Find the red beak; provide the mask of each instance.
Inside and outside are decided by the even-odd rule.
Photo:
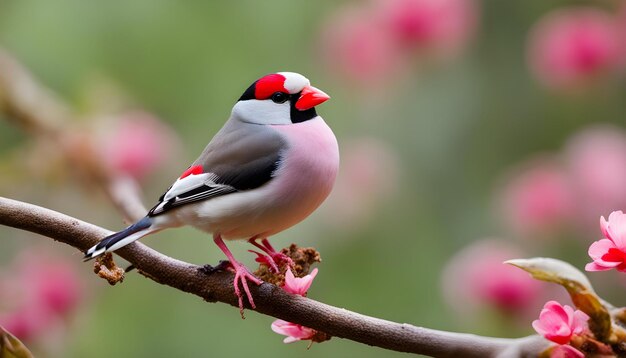
[[[301,96],[297,101],[295,105],[296,109],[302,111],[307,110],[316,106],[324,102],[330,98],[327,94],[320,90],[314,87],[310,86],[306,86],[301,92]]]

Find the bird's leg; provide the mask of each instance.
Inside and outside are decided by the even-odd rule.
[[[256,308],[247,283],[247,279],[259,285],[263,282],[256,277],[243,265],[236,260],[231,252],[227,247],[219,234],[214,234],[214,243],[221,249],[228,259],[235,273],[233,284],[236,296],[238,297],[238,301],[242,318],[244,317],[243,295],[242,294],[239,287],[239,283],[240,281],[245,293],[252,308]]]
[[[295,264],[291,258],[281,252],[277,252],[272,246],[266,238],[261,239],[261,243],[257,242],[258,238],[256,236],[248,240],[251,244],[258,248],[268,255],[263,255],[257,252],[249,250],[259,255],[255,261],[262,263],[266,263],[275,273],[279,273],[279,269],[278,266],[280,262],[286,262],[289,266],[289,267],[293,268]]]
[[[290,268],[294,268],[295,264],[291,258],[285,254],[281,252],[276,251],[273,247],[269,242],[267,238],[263,238],[261,242],[264,247],[266,248],[265,252],[276,262],[280,262],[284,261],[288,264]]]
[[[266,255],[254,250],[248,250],[248,251],[257,255],[255,261],[259,263],[264,264],[269,267],[270,272],[279,273],[279,269],[275,261],[270,254]],[[248,240],[249,243],[267,253],[267,248],[263,246],[256,241],[258,238],[256,235]]]

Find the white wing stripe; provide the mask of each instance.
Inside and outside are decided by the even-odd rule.
[[[219,178],[214,173],[204,173],[196,175],[190,175],[182,179],[178,179],[164,195],[161,202],[150,211],[149,215],[157,215],[171,208],[180,206],[192,202],[198,201],[203,199],[230,193],[237,191],[236,189],[228,185],[214,183]]]
[[[216,175],[212,173],[204,173],[196,175],[190,175],[182,179],[178,179],[172,186],[164,195],[163,201],[167,201],[174,198],[179,195],[180,195],[204,185],[210,186],[215,184],[215,180],[218,179]]]

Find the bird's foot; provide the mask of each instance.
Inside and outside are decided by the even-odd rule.
[[[272,273],[280,273],[281,264],[286,263],[288,267],[293,269],[295,266],[295,264],[291,257],[281,252],[277,252],[271,245],[267,239],[263,239],[261,243],[257,243],[256,238],[253,238],[248,241],[256,247],[262,250],[265,254],[252,250],[248,251],[257,254],[256,262],[267,265]]]
[[[274,252],[270,254],[269,255],[269,256],[274,263],[279,266],[283,263],[287,264],[289,268],[293,269],[295,268],[295,264],[291,257],[281,252]]]
[[[228,260],[222,260],[215,266],[207,264],[199,268],[199,271],[208,275],[218,272],[224,271],[228,269],[235,273],[235,277],[233,283],[235,294],[238,298],[238,303],[240,310],[241,317],[245,319],[244,314],[243,296],[239,284],[240,283],[252,308],[256,308],[256,307],[248,286],[248,280],[258,285],[260,285],[263,281],[256,277],[243,265],[236,261],[232,262]]]
[[[248,250],[248,251],[257,255],[255,259],[255,261],[261,264],[263,264],[269,267],[270,272],[277,273],[279,273],[279,269],[278,266],[271,256],[263,254],[257,251],[253,250]]]
[[[244,314],[243,295],[239,287],[240,282],[249,302],[251,307],[254,309],[256,307],[249,289],[247,280],[249,280],[259,286],[263,281],[256,277],[243,265],[235,261],[230,263],[230,267],[235,273],[235,277],[233,283],[235,294],[238,298],[238,302],[240,310],[241,317],[245,320]]]

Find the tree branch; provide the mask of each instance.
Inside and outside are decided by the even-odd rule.
[[[275,285],[264,283],[259,286],[251,286],[257,312],[313,328],[331,335],[378,347],[398,351],[415,353],[439,357],[534,357],[548,346],[548,342],[536,335],[518,339],[495,338],[434,330],[366,316],[300,296],[290,294]],[[209,302],[222,302],[238,307],[232,284],[234,275],[230,272],[218,272],[208,275],[200,271],[201,267],[166,256],[140,243],[134,243],[115,252],[136,267],[140,273],[154,281],[198,296]],[[83,251],[95,244],[111,231],[45,208],[9,199],[0,197],[0,224],[36,233],[64,243]]]

